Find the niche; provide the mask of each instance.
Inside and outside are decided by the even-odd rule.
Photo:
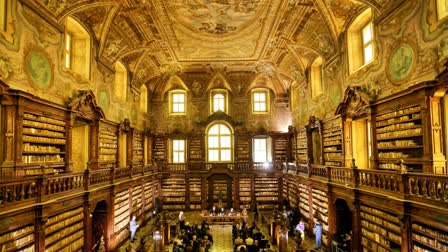
[[[318,165],[322,164],[321,162],[322,150],[321,143],[321,139],[320,135],[319,128],[313,128],[311,131],[312,146],[313,156],[312,164]]]
[[[77,119],[74,124],[72,130],[72,149],[73,171],[75,173],[82,173],[87,168],[87,164],[90,159],[90,128],[89,124],[85,121],[81,119]]]
[[[119,139],[119,167],[126,167],[127,165],[127,132],[120,132]]]

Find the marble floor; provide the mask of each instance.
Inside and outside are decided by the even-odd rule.
[[[214,242],[210,252],[233,252],[232,237],[232,225],[210,225],[211,231],[213,236]],[[154,221],[149,221],[138,229],[135,237],[135,241],[131,243],[129,239],[128,239],[118,248],[114,251],[137,251],[140,243],[143,239],[148,246],[144,251],[152,251],[152,232],[154,229]],[[191,224],[200,223],[201,219],[199,212],[185,212],[185,220]],[[302,247],[308,251],[312,251],[315,248],[314,237],[306,237]],[[269,237],[268,232],[268,224],[263,224],[260,220],[255,223],[261,228],[262,233],[267,237]],[[289,247],[288,251],[292,251],[296,246],[295,239],[291,236],[288,240]],[[172,244],[166,244],[164,251],[172,251]],[[249,213],[248,223],[252,223],[253,219],[253,214]],[[174,220],[178,213],[172,213]],[[274,246],[272,247],[278,252],[278,247]],[[319,251],[325,251],[322,247]]]

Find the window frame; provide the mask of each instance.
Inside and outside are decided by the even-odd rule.
[[[170,159],[171,163],[185,163],[187,162],[186,158],[188,157],[186,156],[187,150],[187,144],[185,139],[175,138],[176,139],[171,139],[170,144]],[[177,141],[182,141],[183,143],[183,150],[175,150],[174,147],[174,142]],[[174,159],[175,155],[176,156],[179,158],[181,155],[183,158],[183,162],[175,162]]]
[[[374,41],[373,34],[374,36],[373,29],[373,25],[372,21],[371,21],[361,28],[362,47],[363,63],[363,64],[361,67],[365,65],[367,65],[374,60],[375,51],[374,46]],[[368,61],[366,61],[366,56],[365,51],[368,46],[370,46],[371,44],[371,48],[372,58]],[[368,26],[370,29],[370,40],[366,42],[365,40],[364,33],[364,28],[365,30]]]
[[[169,115],[186,115],[187,107],[186,109],[187,101],[187,95],[185,90],[181,90],[177,89],[178,90],[173,90],[169,91]],[[183,104],[183,108],[184,108],[182,112],[174,112],[174,104]],[[174,95],[178,95],[181,94],[183,95],[183,103],[181,102],[174,102]]]
[[[256,88],[258,89],[253,89],[251,92],[251,98],[252,114],[269,114],[270,112],[270,94],[269,89],[263,88]],[[265,107],[265,111],[255,110],[255,103],[263,104],[262,103],[264,102],[255,101],[255,94],[261,94],[262,92],[265,96],[265,102],[264,100]]]
[[[148,111],[148,88],[143,84],[140,88],[140,104],[139,104],[141,112],[143,113],[147,113]]]
[[[64,67],[67,69],[71,69],[71,59],[72,39],[72,35],[70,32],[66,31],[64,35]],[[68,61],[67,59],[68,57]],[[68,40],[70,41],[67,41]]]
[[[320,57],[315,58],[311,64],[310,67],[310,82],[311,86],[310,91],[311,89],[311,95],[312,99],[315,99],[319,97],[323,94],[324,89],[323,66],[323,61],[322,57],[318,56]],[[315,76],[318,76],[319,88],[318,92],[315,90],[316,78]]]
[[[223,95],[223,102],[224,102],[223,106],[223,110],[220,110],[223,112],[227,114],[228,114],[228,94],[227,90],[221,89],[213,89],[215,90],[211,90],[209,94],[210,108],[210,114],[212,114],[219,111],[215,111],[214,104],[214,99],[215,95]]]
[[[253,162],[260,163],[272,162],[272,140],[270,137],[266,136],[258,136],[253,138],[252,139],[252,158]],[[256,160],[257,155],[256,144],[255,145],[256,140],[261,140],[261,139],[265,140],[264,150],[265,152],[265,159],[264,161],[260,161]]]
[[[63,69],[72,74],[76,78],[80,78],[84,80],[91,81],[92,75],[92,55],[93,42],[91,34],[88,31],[78,20],[70,16],[65,18],[65,29],[63,38],[63,42],[62,61]],[[81,49],[75,46],[75,45],[80,43],[80,40],[86,44]],[[70,39],[69,44],[69,50],[67,50],[67,37],[71,38]],[[69,68],[66,64],[67,55],[69,59]]]
[[[436,15],[437,21],[440,21],[448,17],[448,4],[446,0],[435,0]],[[445,9],[440,8],[441,4],[445,3],[444,8]]]
[[[114,66],[115,71],[114,80],[114,96],[122,103],[126,103],[127,99],[128,71],[123,63],[119,61],[117,61]],[[120,80],[118,79],[119,75],[123,75],[124,80]],[[118,92],[122,93],[120,96]]]
[[[232,128],[230,126],[223,122],[218,122],[211,124],[206,130],[206,158],[207,162],[212,163],[224,163],[233,162],[233,157],[234,159],[233,152],[233,141],[234,141]],[[221,147],[221,137],[225,136],[223,137],[227,136],[230,137],[230,147]],[[209,137],[212,137],[210,136],[217,137],[218,137],[218,147],[210,147],[209,144]],[[210,158],[210,150],[218,150],[218,154],[219,160],[215,160],[211,161]],[[221,155],[221,151],[223,150],[229,150],[230,152],[230,159],[228,160],[222,160]],[[220,127],[221,125],[226,127],[229,131],[229,134],[221,134],[220,131]],[[210,131],[214,126],[218,126],[218,134],[211,134],[209,133]]]

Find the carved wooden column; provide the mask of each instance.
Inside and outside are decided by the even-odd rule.
[[[99,121],[100,120],[96,119],[91,121],[89,125],[90,127],[90,142],[89,144],[90,152],[89,169],[94,170],[100,169],[99,168],[98,160],[99,158]]]
[[[126,138],[127,136],[127,143],[126,141],[127,147],[126,145],[127,159],[126,166],[128,166],[132,168],[133,160],[133,140],[134,128],[131,128],[131,130],[127,132]]]
[[[201,209],[203,210],[207,208],[207,200],[206,202],[207,196],[207,180],[205,176],[201,177]]]
[[[45,251],[45,229],[46,223],[48,219],[49,218],[43,217],[43,206],[39,206],[35,208],[35,230],[34,234],[35,246],[35,251]]]
[[[352,143],[352,118],[348,117],[346,118],[342,118],[343,128],[343,143],[344,167],[351,167],[352,163],[353,156]]]
[[[328,189],[327,195],[328,201],[328,211],[327,215],[328,219],[328,240],[329,242],[328,244],[330,247],[333,236],[337,233],[336,211],[334,201],[335,203],[334,193],[333,195],[331,187],[329,184]]]
[[[403,206],[403,215],[399,216],[400,220],[401,238],[401,251],[405,252],[406,251],[412,251],[412,229],[410,213],[410,209],[411,207],[408,203],[404,203]]]
[[[115,239],[116,237],[114,232],[115,206],[115,195],[112,189],[109,195],[109,200],[108,202],[110,206],[107,207],[106,217],[105,238],[104,237],[105,241],[107,252],[116,248],[117,243]]]
[[[84,223],[84,242],[83,251],[86,252],[90,252],[93,245],[92,242],[92,219],[90,211],[90,206],[91,206],[89,202],[85,202],[83,211],[84,215],[83,221]]]
[[[190,209],[190,191],[189,176],[187,172],[185,172],[185,199],[186,203],[184,204],[186,204],[185,209]]]
[[[446,159],[444,152],[444,148],[443,146],[444,142],[443,137],[444,137],[442,125],[443,125],[440,99],[445,95],[447,89],[443,88],[436,92],[434,96],[428,98],[429,106],[430,128],[429,126],[430,133],[430,137],[431,143],[430,143],[432,158],[432,165],[431,170],[423,170],[437,174],[447,174]]]
[[[250,191],[251,199],[250,208],[252,208],[253,209],[256,203],[255,198],[255,176],[252,172],[250,179],[251,183],[251,187]]]
[[[278,205],[281,206],[286,207],[283,204],[283,178],[279,177],[281,178],[277,178],[278,188]]]
[[[14,157],[16,168],[14,174],[15,177],[23,177],[25,174],[23,166],[24,164],[22,160],[23,141],[22,136],[23,138],[23,127],[24,105],[24,98],[20,97],[19,97],[17,101],[18,106],[17,106],[15,118],[15,145],[14,143],[15,151],[15,157]]]
[[[356,198],[360,197],[355,192],[355,200],[352,203],[352,210],[353,208],[352,215],[352,251],[361,251],[361,224],[360,207],[360,203],[358,199],[356,199]]]
[[[233,184],[234,188],[235,196],[233,207],[235,209],[239,209],[240,207],[240,180],[239,175],[235,175],[233,178]]]
[[[66,139],[65,152],[66,172],[69,173],[73,171],[72,149],[72,145],[73,139],[72,133],[74,125],[75,120],[74,119],[74,115],[71,114],[73,113],[67,113],[66,124]]]
[[[22,135],[17,134],[16,129],[16,123],[17,119],[16,106],[12,105],[12,103],[6,103],[2,100],[1,113],[2,113],[1,128],[2,134],[4,131],[4,139],[2,149],[3,155],[2,153],[3,158],[1,166],[1,178],[10,178],[19,176],[21,172],[16,172],[16,149],[15,147],[18,141],[22,141],[21,140]],[[19,163],[22,163],[21,159]]]

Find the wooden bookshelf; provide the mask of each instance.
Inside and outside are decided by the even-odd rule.
[[[412,251],[421,252],[438,251],[443,252],[448,251],[448,228],[442,229],[423,223],[416,221],[412,222]]]
[[[251,178],[240,178],[239,181],[239,195],[240,205],[250,205],[251,203]]]
[[[298,191],[295,179],[291,177],[289,177],[287,182],[288,184],[288,197],[291,207],[298,207],[299,199],[298,195]]]
[[[306,127],[302,127],[297,130],[296,135],[296,153],[296,159],[298,163],[307,163],[308,161],[308,144],[307,129]]]
[[[99,159],[100,163],[106,164],[108,163],[113,164],[117,164],[118,150],[118,131],[117,126],[112,125],[101,122],[99,129]]]
[[[312,189],[312,203],[313,215],[314,219],[317,219],[322,225],[323,231],[322,240],[324,244],[328,246],[328,235],[329,231],[328,224],[328,200],[327,193],[319,189],[313,188]]]
[[[298,183],[299,201],[298,203],[299,207],[299,211],[302,216],[308,220],[310,217],[309,194],[309,189],[307,185]]]
[[[153,206],[154,192],[153,185],[153,181],[147,181],[144,185],[144,195],[145,203],[144,210],[146,211],[150,210]]]
[[[142,215],[143,214],[143,210],[142,208],[143,204],[142,199],[142,185],[139,185],[133,188],[132,197],[132,215],[137,217]]]
[[[250,155],[251,147],[250,148],[252,139],[249,135],[245,134],[246,135],[236,135],[235,138],[236,141],[235,146],[235,159],[239,162],[250,162],[251,160],[251,153]]]
[[[322,134],[323,150],[324,164],[328,166],[333,166],[340,167],[344,165],[343,138],[343,133],[342,120],[341,116],[337,116],[324,120],[322,124]]]
[[[288,144],[288,140],[286,135],[278,135],[276,134],[272,136],[273,140],[273,148],[274,150],[273,155],[274,153],[273,160],[276,161],[283,162],[287,161],[288,155],[287,156],[288,150],[287,152]]]
[[[132,146],[133,148],[133,163],[143,165],[144,161],[144,152],[143,154],[144,148],[144,140],[143,135],[141,132],[133,130],[133,139],[132,137],[133,142]]]
[[[34,251],[34,228],[33,224],[28,226],[20,227],[20,228],[6,232],[5,232],[0,235],[0,248],[5,249],[4,251],[24,251],[29,252]]]
[[[399,107],[401,108],[390,109],[379,112],[376,118],[376,143],[378,151],[378,168],[388,170],[400,170],[403,166],[406,170],[415,171],[422,171],[423,145],[423,128],[421,108],[418,104]],[[403,160],[403,164],[399,163]]]
[[[222,194],[222,207],[226,209],[230,207],[227,204],[229,197],[232,197],[232,195],[229,195],[228,185],[228,181],[224,179],[217,179],[213,180],[213,188],[211,188],[212,192],[212,196],[213,206],[214,204],[217,208],[218,206],[219,198],[220,190]]]
[[[125,190],[115,195],[114,200],[115,209],[114,214],[114,232],[116,235],[116,237],[120,237],[125,238],[126,235],[128,231],[128,225],[130,221],[130,214],[129,191]],[[117,242],[118,242],[122,241],[118,239]]]
[[[189,153],[189,159],[187,159],[191,162],[201,162],[204,160],[203,153],[203,141],[202,136],[196,136],[189,138],[187,142],[188,146],[187,150]]]
[[[265,210],[274,209],[277,205],[278,207],[279,187],[277,178],[257,177],[255,179],[255,200],[259,205],[259,210]]]
[[[189,189],[190,209],[197,209],[195,210],[201,209],[201,199],[202,201],[201,192],[201,178],[190,178],[189,181]]]
[[[184,178],[164,178],[162,181],[163,208],[167,210],[178,210],[185,209],[186,193],[186,187]]]
[[[283,178],[282,181],[282,198],[285,199],[289,199],[288,196],[289,191],[288,188],[288,182],[286,178]]]
[[[23,143],[22,160],[25,166],[25,176],[40,175],[43,171],[47,174],[57,174],[65,172],[66,125],[66,121],[57,119],[37,113],[25,112],[23,118],[23,134],[22,139]],[[41,163],[46,165],[45,169],[40,169]]]
[[[167,159],[167,141],[166,137],[162,136],[155,135],[154,137],[153,135],[152,144],[153,144],[152,149],[153,149],[152,154],[152,160],[157,162],[166,161]]]
[[[48,218],[48,222],[46,223],[45,234],[45,251],[81,251],[83,247],[84,243],[84,216],[83,207],[78,207],[78,208],[64,212],[60,214]]]
[[[365,205],[361,205],[360,209],[361,223],[362,247],[370,251],[400,251],[401,243],[401,231],[397,215],[375,208]]]

